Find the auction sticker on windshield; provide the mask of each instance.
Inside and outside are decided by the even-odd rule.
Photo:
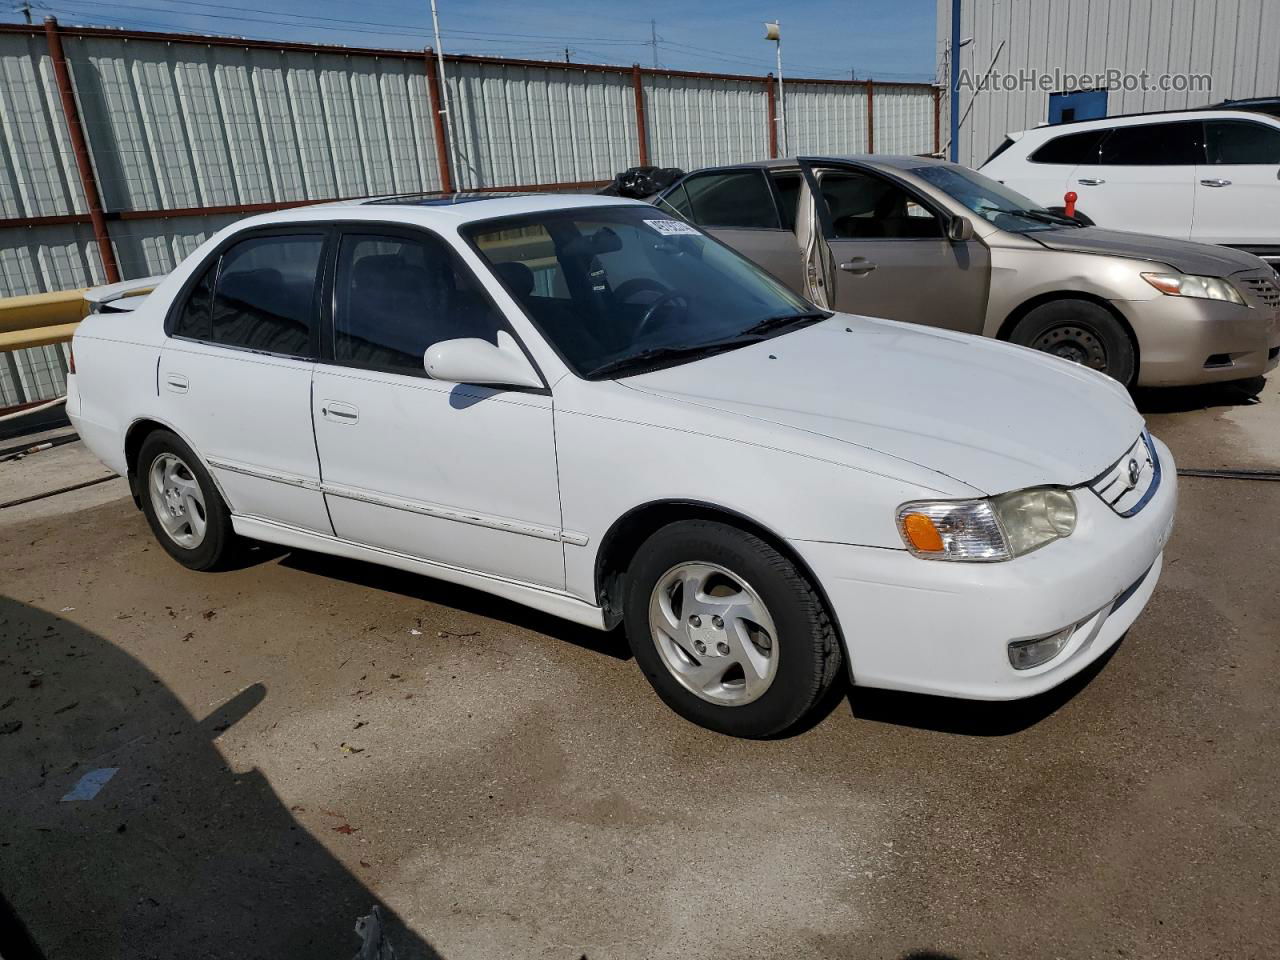
[[[678,235],[701,235],[698,229],[684,222],[671,219],[645,219],[645,223],[660,233],[667,236]]]

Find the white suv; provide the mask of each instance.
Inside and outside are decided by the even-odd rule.
[[[981,168],[983,173],[1048,206],[1062,208],[1067,191],[1078,193],[1077,212],[1099,226],[1227,245],[1248,250],[1275,265],[1280,264],[1280,118],[1239,110],[1197,110],[1087,120],[1012,133]]]

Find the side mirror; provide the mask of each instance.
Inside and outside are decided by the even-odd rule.
[[[498,345],[479,338],[462,338],[439,342],[429,347],[424,356],[424,366],[429,376],[436,380],[447,382],[502,387],[542,388],[543,381],[509,333],[498,331]]]
[[[966,242],[974,238],[974,229],[972,223],[968,218],[961,216],[955,216],[949,222],[947,232],[948,239],[953,242]]]

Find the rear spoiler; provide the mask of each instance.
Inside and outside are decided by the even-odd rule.
[[[83,297],[86,306],[85,314],[128,312],[134,310],[143,302],[148,294],[164,279],[164,275],[156,275],[92,288],[85,291]]]

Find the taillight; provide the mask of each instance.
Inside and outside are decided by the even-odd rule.
[[[73,344],[68,344],[68,374],[76,374],[76,369]]]

